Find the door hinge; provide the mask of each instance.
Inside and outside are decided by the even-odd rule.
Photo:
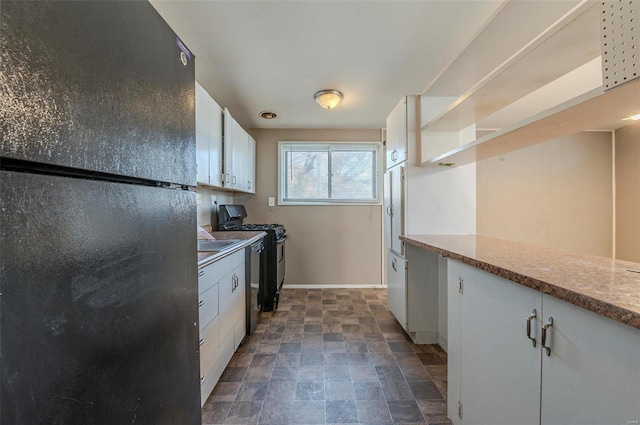
[[[460,277],[459,280],[459,293],[462,294],[463,294],[464,290],[464,281],[462,277]]]
[[[458,415],[459,419],[462,419],[463,417],[463,406],[461,402],[459,400],[458,405]]]

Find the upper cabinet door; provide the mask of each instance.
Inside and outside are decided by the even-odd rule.
[[[256,165],[256,142],[254,138],[248,135],[248,145],[247,178],[247,185],[248,183],[247,191],[251,193],[255,193]]]
[[[197,180],[198,184],[222,187],[222,110],[200,84],[196,82],[196,148]]]
[[[407,141],[407,117],[406,98],[403,98],[401,102],[396,106],[387,118],[386,125],[386,134],[387,138],[386,143],[386,170],[405,161],[406,161]]]
[[[224,108],[223,145],[223,163],[224,175],[223,186],[226,188],[232,188],[233,164],[233,153],[232,155],[235,135],[234,128],[237,124],[235,120],[232,116],[228,108]]]
[[[247,189],[247,166],[248,140],[248,134],[238,123],[234,121],[233,134],[232,159],[233,163],[232,184],[232,188],[243,191]]]
[[[1,88],[3,93],[2,106],[4,112],[3,135],[0,152],[3,157],[18,159],[172,183],[196,185],[194,100],[195,96],[194,58],[149,2],[112,1],[108,2],[42,2],[2,1],[2,58],[0,62]]]

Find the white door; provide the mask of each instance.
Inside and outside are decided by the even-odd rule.
[[[404,167],[396,167],[388,171],[391,175],[391,206],[391,249],[400,255],[404,255],[404,244],[399,238],[400,235],[404,234],[404,202],[405,198],[404,183]]]
[[[251,193],[255,193],[256,164],[256,142],[254,138],[248,135],[248,150],[247,173],[247,185],[248,183],[247,191]]]
[[[210,97],[200,84],[195,82],[195,101],[196,115],[195,119],[196,125],[196,151],[197,183],[210,184],[210,179],[209,173],[210,167],[210,118],[212,114],[211,107]]]
[[[550,356],[543,352],[542,371],[542,413],[541,424],[546,425],[560,424],[567,425],[593,425],[600,424],[623,425],[640,423],[640,330],[633,328],[549,296],[544,295],[544,323],[553,316],[553,325],[548,329],[549,336]]]
[[[388,169],[406,160],[407,123],[406,108],[406,98],[403,98],[399,104],[392,111],[387,118],[386,123],[387,138],[386,145],[386,168]]]
[[[542,303],[541,293],[466,265],[460,265],[460,276],[463,280],[463,286],[461,314],[461,382],[460,399],[462,403],[462,424],[521,425],[538,424],[540,416],[539,404],[541,360],[539,319],[541,315]],[[531,320],[532,337],[536,337],[536,348],[527,336],[527,319],[536,308],[537,318]]]
[[[247,172],[247,168],[248,136],[247,132],[236,122],[234,120],[233,135],[232,158],[233,163],[232,184],[232,188],[239,190],[246,190]]]
[[[461,421],[459,414],[458,403],[461,399],[460,395],[461,385],[461,345],[462,295],[460,291],[459,280],[464,273],[464,264],[447,258],[447,333],[448,337],[447,346],[447,374],[448,380],[447,391],[448,393],[447,414],[449,418],[454,425],[459,425]]]
[[[223,110],[214,100],[210,98],[211,107],[212,109],[211,113],[209,134],[210,138],[209,167],[209,181],[210,185],[223,188]]]
[[[391,251],[387,251],[387,280],[388,306],[390,310],[405,330],[407,329],[407,299],[406,276],[406,260]]]
[[[234,323],[236,314],[235,309],[238,307],[234,305],[234,291],[235,282],[233,278],[233,273],[229,273],[222,278],[219,284],[219,306],[220,311],[219,314],[220,328],[219,333],[220,355],[221,362],[226,365],[235,351],[234,337]]]
[[[235,288],[233,292],[233,312],[234,316],[233,320],[234,338],[234,351],[237,349],[246,334],[246,298],[245,265],[243,263],[235,269],[232,274],[235,280]]]
[[[233,166],[233,155],[234,133],[235,121],[226,107],[224,111],[223,147],[224,177],[223,187],[232,188]]]
[[[387,171],[384,175],[383,184],[383,196],[384,218],[384,237],[385,247],[388,251],[392,249],[391,237],[392,233],[392,215],[391,210],[392,206],[391,202],[392,192],[393,188],[391,184],[391,172]]]

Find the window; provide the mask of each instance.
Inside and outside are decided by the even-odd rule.
[[[279,204],[364,204],[379,203],[380,175],[379,162],[381,143],[279,142]]]

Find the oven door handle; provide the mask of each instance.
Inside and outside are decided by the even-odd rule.
[[[288,236],[284,236],[283,238],[277,240],[276,243],[278,245],[282,244],[287,240]]]

